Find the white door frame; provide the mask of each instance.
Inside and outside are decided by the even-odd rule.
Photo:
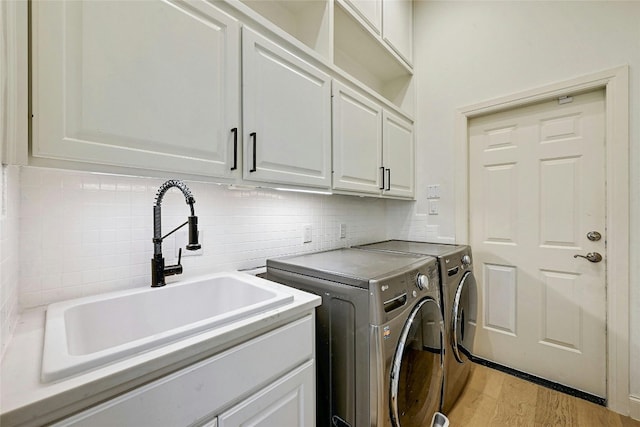
[[[467,243],[469,239],[469,177],[468,122],[471,118],[587,90],[604,88],[606,93],[606,211],[607,261],[606,281],[607,311],[607,405],[612,410],[625,415],[629,414],[631,402],[629,383],[630,364],[629,355],[629,300],[630,296],[629,273],[629,70],[627,65],[483,102],[456,110],[455,131],[455,163],[456,243]]]

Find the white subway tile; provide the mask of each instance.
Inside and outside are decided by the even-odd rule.
[[[22,169],[20,191],[20,258],[29,260],[29,264],[20,267],[20,300],[23,307],[45,304],[68,295],[91,294],[116,289],[148,285],[152,252],[152,208],[157,190],[164,180],[121,176],[108,176],[80,172],[28,167]],[[401,231],[409,236],[427,228],[425,223],[415,227],[410,226],[414,213],[410,203],[343,196],[327,196],[279,192],[265,189],[235,191],[216,184],[186,182],[196,199],[195,209],[203,236],[204,256],[184,257],[185,277],[199,273],[264,265],[266,258],[342,247],[351,243],[363,243],[387,238],[387,228],[391,238]],[[162,205],[162,232],[166,233],[187,219],[188,210],[179,191],[170,189]],[[173,262],[175,255],[174,239],[170,238],[163,243],[163,253],[167,262]],[[60,280],[48,282],[43,290],[41,279],[47,274],[43,266],[54,268]],[[312,224],[313,242],[302,244],[302,228],[303,224]],[[347,223],[348,239],[339,239],[337,230],[340,223]],[[61,258],[46,255],[49,253],[64,254]],[[54,285],[67,290],[58,292]]]

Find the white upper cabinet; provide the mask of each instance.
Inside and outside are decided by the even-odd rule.
[[[331,61],[333,49],[332,36],[332,22],[333,0],[240,0],[242,5],[248,7],[259,14],[263,18],[270,22],[296,40],[302,43],[312,51],[320,55],[326,60]],[[241,6],[235,2],[236,7]]]
[[[329,76],[293,54],[245,26],[243,32],[243,115],[245,151],[244,180],[281,184],[293,184],[326,189],[330,188],[331,152],[331,89]]]
[[[355,191],[364,193],[379,194],[381,189],[382,169],[382,107],[370,99],[334,80],[333,85],[333,188],[339,190]]]
[[[392,197],[407,198],[414,198],[414,158],[415,146],[413,132],[413,122],[382,107],[382,105],[366,95],[334,80],[333,88],[333,190],[362,194],[381,195]]]
[[[412,58],[412,4],[410,0],[233,0],[64,1],[35,1],[31,3],[32,134],[28,164],[61,167],[70,166],[102,171],[186,175],[223,183],[336,191],[353,194],[413,198],[413,121],[415,103]]]
[[[376,34],[382,34],[382,0],[339,0],[352,9],[371,29]]]
[[[385,170],[384,195],[412,198],[415,196],[415,148],[413,123],[397,115],[385,110],[383,113],[383,139],[384,143],[383,160]]]
[[[334,41],[333,60],[334,64],[403,111],[414,114],[415,106],[413,79],[413,5],[411,0],[334,0]],[[375,15],[372,11],[380,12],[379,24],[375,24],[366,17]]]
[[[413,2],[410,0],[383,0],[383,38],[388,45],[409,64],[413,64]]]
[[[234,137],[240,124],[240,23],[204,0],[182,5],[161,1],[115,2],[111,1],[63,2],[33,2],[33,135],[32,156],[227,178],[239,177],[240,168],[233,170],[234,163],[240,164],[240,150],[234,150]]]

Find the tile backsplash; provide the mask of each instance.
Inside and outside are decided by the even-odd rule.
[[[29,308],[62,300],[109,291],[148,285],[150,280],[150,260],[152,256],[152,208],[157,189],[165,181],[160,179],[110,175],[22,166],[20,170],[19,277],[19,300],[21,308]],[[187,257],[184,250],[182,261],[184,272],[182,276],[168,277],[168,281],[210,272],[250,268],[265,265],[265,258],[330,249],[391,238],[425,238],[426,222],[415,221],[414,203],[348,196],[311,194],[261,189],[233,190],[224,185],[186,181],[196,200],[195,212],[198,217],[203,249],[202,255]],[[162,203],[162,230],[164,235],[187,219],[188,208],[181,193],[176,189],[170,189]],[[163,253],[168,264],[176,262],[176,244],[184,246],[186,235],[179,232],[167,238],[163,244]],[[303,228],[310,225],[312,230],[312,242],[303,244]],[[340,224],[347,224],[346,238],[340,238]]]

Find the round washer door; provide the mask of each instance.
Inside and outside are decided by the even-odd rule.
[[[477,317],[477,285],[473,273],[469,270],[463,277],[458,285],[453,303],[452,324],[452,333],[451,337],[454,356],[459,363],[464,363],[464,355],[468,357],[473,350],[473,344],[475,336],[475,328]]]
[[[402,330],[391,367],[390,390],[390,410],[392,425],[396,427],[421,427],[429,424],[434,412],[440,410],[443,379],[443,347],[444,325],[440,306],[437,301],[430,297],[425,297],[419,301],[411,312]]]

